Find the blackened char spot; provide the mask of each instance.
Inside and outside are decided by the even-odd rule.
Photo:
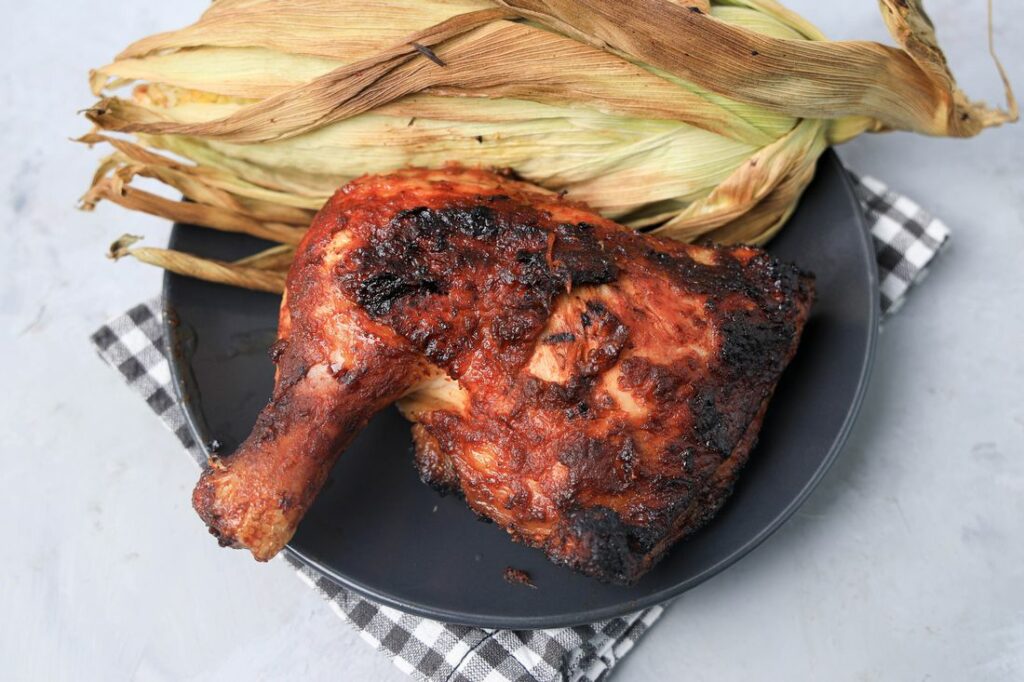
[[[428,236],[437,240],[444,240],[447,234],[454,230],[476,238],[486,238],[494,236],[500,229],[495,212],[488,206],[474,205],[468,208],[460,207],[449,207],[437,210],[424,207],[418,207],[398,212],[393,219],[393,224],[397,226],[408,222],[412,223],[418,236]]]
[[[410,232],[412,236],[427,240],[427,246],[428,250],[436,253],[448,250],[450,246],[449,239],[449,228],[433,210],[422,206],[400,211],[392,218],[391,225],[393,235],[397,235],[405,231]],[[398,243],[399,240],[392,238],[391,242]],[[390,244],[381,244],[381,246],[390,246]]]
[[[729,316],[723,323],[721,331],[723,339],[720,351],[721,360],[738,375],[749,377],[777,371],[786,358],[788,348],[795,333],[792,322],[787,320],[773,321],[758,319],[752,315],[740,313]]]
[[[667,528],[665,524],[660,522],[642,526],[626,525],[627,531],[628,541],[634,553],[645,555],[652,551],[655,547],[665,536]]]
[[[515,259],[522,266],[514,276],[515,281],[529,287],[548,286],[553,282],[544,252],[521,249],[516,252]]]
[[[805,280],[813,280],[813,275],[802,270],[793,264],[776,260],[766,253],[762,253],[755,257],[756,265],[762,265],[768,278],[776,290],[785,294],[788,301],[793,293],[799,291],[805,287]]]
[[[606,253],[600,241],[595,237],[593,226],[587,223],[559,225],[556,230],[556,241],[552,256],[559,265],[559,273],[571,282],[573,286],[606,284],[615,281],[618,276],[618,270],[611,255]]]
[[[610,261],[604,261],[591,268],[576,268],[571,271],[571,282],[573,286],[591,285],[597,285],[610,283],[615,281],[618,275],[617,269]]]
[[[477,205],[468,210],[468,216],[464,217],[460,217],[460,226],[463,231],[475,237],[489,237],[494,235],[498,230],[498,223],[496,219],[494,211],[489,207]]]
[[[706,447],[719,453],[727,455],[732,449],[729,426],[724,415],[717,409],[713,396],[698,392],[689,401],[691,410],[694,417],[694,427],[697,434]]]
[[[411,218],[417,221],[421,221],[431,213],[430,209],[424,206],[420,206],[409,209],[399,210],[392,219],[392,224],[399,224]]]
[[[352,386],[368,373],[369,368],[365,366],[362,366],[355,368],[338,373],[334,377],[345,386]]]
[[[402,297],[410,292],[409,284],[401,277],[392,273],[380,273],[367,279],[360,285],[357,296],[359,304],[367,310],[371,315],[380,316],[389,312],[395,299]]]
[[[567,516],[568,535],[585,548],[586,563],[591,572],[607,579],[623,581],[631,575],[635,558],[630,548],[627,528],[618,513],[608,507],[597,506],[575,510]]]
[[[677,260],[671,254],[651,248],[647,250],[646,255],[649,259],[658,264],[664,266],[669,266],[675,264]]]
[[[389,272],[384,272],[370,277],[363,281],[357,292],[357,302],[373,316],[383,316],[389,312],[396,301],[404,297],[417,293],[436,293],[441,289],[437,283],[428,279],[409,279],[397,274]]]
[[[464,499],[465,495],[457,481],[453,482],[431,477],[422,467],[419,471],[421,481],[431,488],[442,497],[446,497],[450,495],[458,499]]]
[[[428,235],[439,230],[443,225],[437,218],[436,214],[430,209],[424,206],[420,206],[409,209],[402,210],[396,213],[392,219],[392,226],[401,226],[407,224],[411,224],[415,228],[414,232],[418,235]]]
[[[547,335],[541,340],[545,344],[556,344],[572,342],[576,340],[576,336],[571,332],[560,332]]]
[[[638,567],[638,557],[650,551],[664,534],[665,529],[656,524],[642,527],[626,524],[615,510],[601,506],[578,508],[569,513],[566,520],[565,534],[584,547],[586,559],[581,569],[600,578],[620,583],[628,583],[636,578]]]

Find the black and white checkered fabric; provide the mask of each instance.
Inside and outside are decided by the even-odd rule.
[[[390,657],[399,669],[419,680],[454,682],[594,682],[605,678],[660,616],[664,607],[659,605],[627,616],[578,627],[528,631],[491,630],[443,623],[405,613],[375,603],[342,588],[284,552],[279,560],[288,562],[302,580],[318,592],[339,616],[352,624],[369,644]],[[910,287],[921,280],[927,266],[949,238],[949,230],[908,199],[890,192],[883,184],[869,177],[856,178],[857,192],[871,226],[878,257],[883,313],[896,311]],[[138,305],[100,328],[91,338],[101,357],[116,369],[162,419],[197,463],[204,464],[207,455],[190,433],[182,406],[176,401],[164,347],[159,300]]]
[[[948,227],[907,197],[897,194],[875,178],[854,176],[856,194],[865,210],[865,215],[873,236],[879,268],[881,300],[883,314],[895,313],[903,304],[908,290],[923,279],[932,260],[947,244],[950,234]]]

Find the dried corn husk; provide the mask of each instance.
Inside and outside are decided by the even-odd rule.
[[[130,256],[142,262],[160,267],[171,272],[223,284],[279,294],[284,292],[286,273],[279,269],[269,268],[255,256],[232,263],[204,258],[173,250],[149,247],[131,247],[142,238],[135,235],[124,235],[112,244],[108,252],[108,257],[115,260]]]
[[[294,247],[314,213],[339,185],[362,174],[451,162],[513,169],[529,181],[562,192],[625,224],[685,240],[703,236],[725,242],[763,243],[783,225],[814,173],[815,161],[826,147],[864,132],[897,129],[961,138],[1018,118],[1017,106],[1008,84],[1006,110],[971,101],[956,87],[919,0],[880,0],[881,12],[900,48],[865,42],[829,42],[809,23],[771,0],[376,0],[356,3],[333,0],[217,0],[194,26],[137,41],[90,77],[99,101],[86,113],[98,128],[82,141],[113,146],[114,153],[103,161],[82,204],[88,208],[103,199],[168,218],[253,235]],[[136,177],[154,178],[184,195],[191,203],[172,201],[131,186]],[[280,273],[292,252],[288,247],[262,260],[266,267],[230,263],[232,269]],[[222,270],[196,267],[192,273],[228,281]]]

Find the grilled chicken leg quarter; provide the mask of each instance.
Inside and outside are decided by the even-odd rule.
[[[712,248],[641,235],[536,187],[489,172],[451,167],[365,177],[346,185],[322,209],[302,243],[290,272],[273,357],[277,365],[276,389],[250,435],[233,456],[213,460],[194,491],[193,505],[222,544],[248,548],[259,561],[271,558],[289,541],[340,453],[375,412],[395,402],[413,423],[416,462],[425,482],[460,493],[475,512],[493,520],[520,541],[543,549],[551,559],[610,582],[631,583],[660,558],[672,543],[706,522],[726,499],[751,449],[779,375],[794,353],[813,298],[812,278],[752,247]]]

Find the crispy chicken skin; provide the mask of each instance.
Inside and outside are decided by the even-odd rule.
[[[273,357],[277,365],[276,389],[246,442],[232,456],[213,460],[194,491],[193,505],[223,544],[248,548],[257,559],[268,560],[288,542],[338,456],[374,413],[395,401],[413,423],[417,465],[425,482],[461,494],[472,509],[503,527],[517,540],[542,549],[553,560],[607,581],[631,583],[656,562],[673,542],[704,524],[726,500],[755,440],[779,375],[795,352],[814,295],[811,277],[755,248],[698,246],[637,234],[551,193],[495,173],[450,167],[360,178],[341,189],[319,213],[301,245],[289,275]]]

